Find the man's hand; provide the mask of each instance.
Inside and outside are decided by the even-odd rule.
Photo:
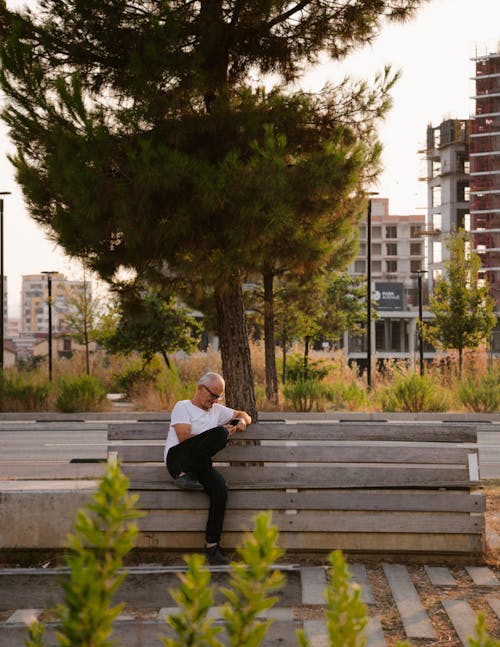
[[[228,430],[230,435],[231,435],[237,431],[243,431],[246,429],[247,425],[244,419],[240,418],[242,419],[234,419],[230,421],[227,425]]]

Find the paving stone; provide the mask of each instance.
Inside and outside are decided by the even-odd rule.
[[[403,623],[407,638],[424,639],[435,639],[436,635],[424,608],[406,567],[402,565],[390,564],[385,564],[383,568],[386,576]]]
[[[17,609],[6,619],[6,624],[23,624],[28,626],[37,620],[42,611],[41,609]]]
[[[300,570],[301,575],[302,593],[302,605],[324,605],[326,601],[325,597],[326,581],[326,570],[322,567],[302,567]]]
[[[475,584],[479,586],[500,586],[500,582],[490,568],[486,567],[468,566],[466,569]]]
[[[500,618],[500,599],[496,598],[487,598],[487,601],[490,606],[497,617],[499,620]]]
[[[329,647],[329,642],[327,634],[325,622],[318,620],[310,620],[308,621],[304,621],[303,626],[304,632],[310,643],[310,647]]]
[[[370,605],[375,604],[375,600],[369,580],[366,568],[363,564],[356,563],[348,565],[348,569],[352,577],[352,581],[361,587],[361,598],[365,604]]]
[[[448,568],[444,567],[440,567],[424,566],[425,570],[433,586],[441,587],[446,586],[457,586],[457,580],[453,576]]]
[[[477,619],[475,612],[465,600],[442,600],[443,606],[463,646],[467,646],[469,643],[469,638],[474,635],[474,629]]]
[[[365,630],[366,643],[365,644],[366,647],[386,647],[386,643],[381,623],[379,617],[369,617]]]

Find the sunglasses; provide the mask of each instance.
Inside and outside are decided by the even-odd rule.
[[[207,387],[203,384],[201,386],[209,393],[212,399],[216,400],[220,400],[224,397],[224,393],[220,394],[217,394],[213,392]]]

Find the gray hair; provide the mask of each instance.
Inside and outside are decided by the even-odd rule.
[[[225,381],[221,375],[215,372],[208,372],[202,376],[198,381],[198,385],[203,385],[207,386],[216,382],[221,383],[224,388],[225,386]]]

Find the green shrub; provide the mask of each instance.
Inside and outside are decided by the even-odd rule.
[[[312,411],[313,407],[318,411],[324,410],[326,398],[325,396],[326,388],[323,383],[315,379],[298,379],[295,381],[286,383],[283,388],[283,393],[288,405],[292,406],[295,411],[302,412],[308,412]]]
[[[449,409],[450,401],[447,392],[441,387],[434,382],[426,375],[422,376],[417,373],[410,373],[408,374],[396,377],[395,383],[383,391],[381,401],[383,411],[393,412],[397,411],[404,412],[421,412],[425,411],[434,412],[443,412]]]
[[[277,602],[277,598],[270,594],[280,589],[284,583],[283,574],[271,568],[283,551],[276,546],[278,532],[276,527],[271,524],[271,513],[260,512],[256,517],[254,531],[237,551],[242,561],[232,563],[229,586],[221,590],[227,601],[223,606],[222,611],[228,642],[220,643],[215,636],[222,628],[212,626],[212,620],[206,617],[208,610],[213,604],[213,596],[210,586],[210,574],[206,567],[205,560],[200,554],[187,557],[188,571],[185,575],[179,575],[182,584],[178,590],[170,592],[180,608],[178,613],[168,616],[167,621],[177,634],[178,639],[162,639],[166,647],[184,647],[188,645],[209,645],[213,647],[222,647],[223,644],[232,647],[255,646],[260,645],[272,621],[259,621],[258,616]]]
[[[325,385],[324,394],[326,399],[331,405],[333,409],[338,411],[344,409],[352,411],[361,409],[366,404],[367,398],[366,389],[354,382],[348,383],[337,383]]]
[[[130,398],[133,394],[134,388],[141,387],[147,385],[154,385],[159,377],[160,369],[156,361],[146,365],[142,362],[135,361],[124,368],[121,372],[114,375],[114,382],[118,391],[123,393]]]
[[[137,530],[134,520],[142,515],[135,507],[136,498],[128,494],[128,481],[116,464],[110,466],[87,508],[78,512],[74,533],[69,539],[69,551],[66,562],[70,569],[70,577],[63,582],[64,600],[56,609],[56,615],[59,625],[56,635],[61,647],[109,647],[113,622],[123,609],[123,604],[111,606],[113,598],[126,573],[121,570],[123,559],[132,549]],[[36,622],[30,628],[26,647],[44,647],[44,625]]]
[[[313,360],[309,358],[306,364],[304,356],[297,354],[293,354],[288,357],[287,364],[287,372],[286,376],[287,382],[292,382],[310,380],[314,380],[319,381],[323,379],[329,374],[330,366],[324,364],[324,360]]]
[[[57,410],[67,413],[89,411],[100,411],[105,409],[107,405],[107,395],[105,390],[98,380],[94,376],[83,375],[79,377],[65,377],[60,379],[57,384],[57,389],[56,406]]]
[[[494,373],[490,371],[480,378],[469,375],[459,384],[458,391],[460,402],[467,408],[472,411],[482,413],[492,413],[500,410],[500,375]]]
[[[23,379],[22,375],[5,373],[0,378],[0,411],[4,412],[11,411],[40,411],[47,410],[49,406],[50,386],[48,382],[42,383],[37,383],[30,380]]]

